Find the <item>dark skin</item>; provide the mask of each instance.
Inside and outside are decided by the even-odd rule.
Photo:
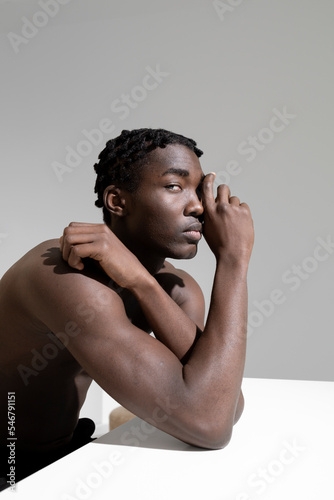
[[[7,391],[16,391],[16,428],[19,446],[23,449],[45,450],[54,449],[70,440],[87,391],[92,378],[117,401],[144,420],[188,443],[205,448],[221,448],[229,442],[234,424],[243,412],[241,385],[245,359],[247,318],[247,270],[254,240],[253,224],[249,207],[231,194],[227,185],[218,187],[217,198],[213,196],[213,174],[204,175],[197,156],[185,146],[170,145],[163,149],[158,148],[149,155],[149,165],[143,168],[140,185],[134,194],[110,185],[105,191],[104,200],[112,219],[111,225],[72,223],[65,229],[61,239],[44,242],[29,252],[6,273],[0,282],[1,382],[1,401],[7,400]],[[165,258],[194,258],[201,233],[200,217],[204,217],[204,236],[216,259],[217,264],[208,317],[204,326],[204,299],[199,286],[186,272],[176,269]],[[64,343],[64,332],[68,332],[66,344],[42,369],[26,376],[25,383],[17,367],[21,365],[31,367],[33,355],[51,342],[50,331]],[[147,335],[152,330],[156,338]]]

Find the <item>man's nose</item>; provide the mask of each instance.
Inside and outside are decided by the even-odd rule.
[[[202,202],[197,193],[194,193],[189,199],[185,209],[185,215],[189,216],[190,215],[194,215],[192,216],[198,217],[203,214],[204,210]]]

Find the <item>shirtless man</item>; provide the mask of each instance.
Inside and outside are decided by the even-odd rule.
[[[216,198],[213,193],[214,174],[204,175],[199,160],[202,153],[191,139],[160,129],[124,130],[119,137],[108,142],[95,167],[97,178],[95,189],[98,196],[97,205],[103,208],[104,224],[70,223],[61,238],[44,242],[30,251],[8,270],[0,282],[1,449],[2,465],[0,476],[8,474],[8,422],[6,404],[9,393],[15,393],[16,481],[71,450],[80,410],[92,379],[124,407],[155,426],[192,445],[213,449],[224,447],[230,440],[234,423],[239,419],[243,409],[241,386],[245,359],[247,319],[247,271],[253,244],[253,223],[248,205],[231,195],[227,185],[219,186]],[[216,259],[216,268],[208,317],[204,326],[204,299],[198,284],[186,273],[167,262],[165,258],[188,259],[195,256],[202,233]],[[29,470],[28,462],[36,462]]]

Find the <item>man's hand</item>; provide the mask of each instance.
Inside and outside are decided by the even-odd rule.
[[[64,230],[63,235],[60,239],[60,249],[64,260],[73,268],[79,270],[83,270],[84,266],[82,259],[89,257],[98,262],[107,275],[117,283],[121,287],[131,289],[143,276],[147,274],[147,270],[142,265],[132,252],[127,248],[105,224],[93,224],[87,223],[71,222]]]
[[[202,200],[204,208],[204,222],[203,233],[207,242],[217,259],[222,259],[232,265],[236,263],[244,263],[248,264],[252,251],[254,240],[254,232],[253,223],[249,207],[246,203],[240,203],[240,199],[236,196],[232,196],[228,186],[224,184],[220,185],[217,190],[217,196],[214,200],[213,190],[214,174],[210,173],[204,177],[202,188]]]

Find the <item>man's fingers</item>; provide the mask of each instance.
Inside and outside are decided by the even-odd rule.
[[[65,236],[68,232],[69,234],[73,233],[81,233],[104,232],[107,230],[107,226],[105,224],[93,223],[72,222],[66,227],[65,228],[63,233]]]
[[[96,239],[97,234],[106,233],[110,231],[105,224],[88,223],[78,222],[71,222],[64,230],[62,235],[59,240],[60,248],[64,259],[67,260],[68,258],[70,247],[72,245],[91,242]]]
[[[92,223],[80,222],[70,222],[69,225],[69,227],[74,227],[79,226],[77,227],[90,226],[103,226],[103,224]]]
[[[86,244],[93,243],[97,239],[96,234],[92,233],[73,233],[67,234],[62,237],[62,242],[61,249],[62,255],[64,260],[69,262],[69,259],[72,249]]]
[[[222,184],[218,186],[217,191],[217,196],[216,200],[222,203],[227,203],[228,205],[231,194],[229,186],[226,184]]]
[[[213,171],[204,177],[202,184],[202,200],[204,208],[204,209],[209,206],[211,205],[211,206],[215,203],[213,191],[213,185],[216,175]]]
[[[71,247],[68,256],[67,261],[70,266],[81,271],[84,267],[84,263],[83,265],[82,259],[94,255],[96,251],[96,249],[93,243],[89,242],[84,244],[76,245]]]
[[[101,232],[105,231],[107,226],[105,224],[93,223],[71,222],[64,230],[64,234],[66,231],[71,232],[93,232],[91,231],[97,232]]]
[[[76,247],[71,247],[68,255],[67,262],[69,266],[78,270],[82,270],[84,267],[80,254],[80,247],[78,246]]]
[[[233,196],[229,198],[229,202],[231,205],[240,206],[240,200],[237,196]]]

